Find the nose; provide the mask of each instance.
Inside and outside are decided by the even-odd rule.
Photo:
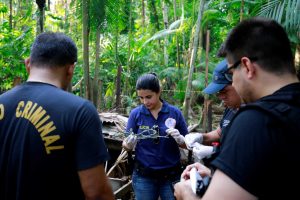
[[[145,97],[143,100],[142,98],[142,102],[145,106],[146,105],[148,101]]]
[[[224,100],[225,98],[225,94],[223,93],[218,93],[217,96],[219,99]]]

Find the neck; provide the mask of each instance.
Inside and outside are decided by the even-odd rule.
[[[158,104],[150,111],[160,111],[163,103],[159,100]]]
[[[60,68],[51,69],[45,68],[31,68],[29,76],[27,80],[28,81],[41,82],[50,84],[62,89],[66,89],[65,86],[63,79],[64,81],[64,73],[61,72],[62,69]]]
[[[266,73],[265,75],[260,77],[261,81],[257,81],[257,85],[256,88],[263,88],[258,92],[256,94],[256,99],[263,98],[261,97],[267,96],[272,94],[281,88],[290,84],[294,83],[299,82],[298,78],[294,75],[290,74],[284,74],[286,75],[281,74],[280,76],[272,75]]]
[[[150,111],[154,118],[157,119],[158,118],[158,114],[162,107],[162,102],[159,100],[158,104],[152,109]]]

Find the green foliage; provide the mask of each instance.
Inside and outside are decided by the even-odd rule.
[[[121,85],[122,93],[122,104],[129,110],[138,103],[135,91],[135,82],[141,74],[149,72],[157,72],[164,90],[163,94],[166,100],[173,102],[179,106],[183,103],[186,89],[188,72],[188,61],[191,57],[190,52],[191,43],[195,24],[197,19],[197,12],[200,1],[196,0],[186,0],[176,1],[176,11],[177,21],[174,16],[173,0],[153,0],[145,1],[145,19],[143,24],[142,1],[126,0],[92,0],[89,7],[90,21],[89,20],[90,42],[89,52],[90,60],[90,73],[92,80],[95,72],[96,29],[100,28],[101,37],[100,46],[100,67],[99,76],[103,84],[103,93],[105,109],[109,109],[113,107],[115,96],[115,82],[117,74],[117,65],[122,66],[121,84],[129,83],[124,95],[125,85]],[[9,1],[0,1],[0,90],[5,90],[11,88],[15,77],[21,77],[24,82],[27,77],[23,61],[29,54],[30,45],[35,37],[37,4],[33,1],[19,1],[13,0],[13,30],[9,29]],[[202,41],[203,46],[198,48],[203,52],[199,54],[195,64],[196,68],[192,80],[192,91],[201,92],[205,86],[205,32],[210,29],[210,42],[208,82],[210,82],[213,69],[220,60],[216,54],[231,28],[235,26],[240,20],[240,14],[241,0],[206,0],[204,13],[201,26],[203,30]],[[45,12],[45,31],[59,31],[67,33],[76,43],[78,48],[78,59],[73,78],[73,86],[83,77],[84,72],[82,66],[82,1],[69,0],[71,1],[51,1],[51,8]],[[300,0],[245,0],[243,18],[247,18],[256,15],[271,17],[280,22],[287,30],[290,38],[295,44],[299,44],[299,14]],[[162,6],[163,1],[168,7],[168,29],[164,30]],[[164,65],[164,48],[165,43],[169,58],[168,65]],[[177,41],[179,45],[180,59],[180,67],[176,67],[177,51]],[[130,10],[132,20],[130,21]],[[118,42],[116,47],[116,37]],[[166,43],[165,38],[169,39]]]
[[[32,42],[34,37],[33,36],[32,24],[27,22],[29,16],[25,16],[19,20],[19,30],[15,29],[11,30],[9,26],[8,21],[4,20],[0,22],[0,68],[1,66],[0,75],[0,90],[6,90],[10,89],[13,85],[14,80],[17,78],[21,78],[21,80],[25,80],[27,76],[24,64],[24,59],[29,56],[30,45]],[[1,12],[7,11],[7,7],[1,3],[0,8]]]
[[[259,8],[259,9],[254,10],[257,11],[252,14],[256,15],[261,16],[273,19],[283,25],[287,32],[291,41],[295,43],[299,43],[300,41],[300,1],[298,0],[274,0],[272,1],[264,1],[263,0],[261,4],[258,4]]]
[[[0,13],[4,13],[3,14],[8,12],[8,8],[1,2],[0,3]]]

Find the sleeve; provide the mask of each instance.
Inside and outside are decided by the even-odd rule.
[[[106,161],[109,159],[109,156],[107,148],[105,144],[102,132],[102,122],[101,122],[97,111],[93,105],[89,102],[85,102],[82,107],[79,108],[79,112],[78,114],[76,130],[77,134],[76,142],[76,158],[77,166],[78,170],[88,169]]]
[[[137,112],[137,108],[133,110],[132,110],[129,116],[128,123],[127,121],[126,131],[125,135],[128,136],[131,132],[136,133],[137,133],[136,117]]]
[[[220,153],[215,160],[212,161],[212,165],[222,171],[234,181],[249,192],[253,194],[257,194],[257,186],[261,181],[263,179],[264,175],[272,166],[268,166],[272,157],[272,152],[274,152],[274,147],[270,138],[272,127],[267,117],[259,111],[255,110],[247,110],[240,113],[225,130],[224,135],[224,139],[222,144]]]
[[[176,127],[174,128],[178,129],[179,133],[180,131],[180,134],[184,136],[188,134],[187,124],[180,110],[179,109],[177,110],[178,114],[178,118],[177,122],[179,123],[176,123]]]

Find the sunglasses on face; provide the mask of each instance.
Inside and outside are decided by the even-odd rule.
[[[238,68],[241,63],[241,59],[240,59],[236,62],[225,71],[224,74],[225,78],[229,81],[232,82],[233,70],[237,68]],[[252,62],[256,61],[258,59],[254,57],[253,58],[249,58],[251,61]]]

